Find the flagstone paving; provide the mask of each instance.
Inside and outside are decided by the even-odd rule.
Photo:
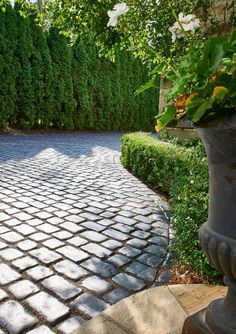
[[[0,327],[0,332],[11,333],[69,333],[89,319],[99,314],[108,307],[131,294],[151,286],[155,279],[158,268],[166,258],[169,241],[168,208],[165,202],[121,166],[120,159],[120,133],[82,133],[64,134],[54,134],[0,135]]]

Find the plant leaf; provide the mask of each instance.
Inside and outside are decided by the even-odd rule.
[[[162,128],[163,128],[169,123],[175,119],[176,115],[176,107],[174,105],[170,105],[166,107],[166,111],[158,116],[156,129],[158,133]]]
[[[143,85],[138,88],[134,93],[135,96],[140,95],[138,94],[142,93],[147,90],[151,88],[159,88],[155,85],[157,77],[156,75],[154,76],[147,82]]]

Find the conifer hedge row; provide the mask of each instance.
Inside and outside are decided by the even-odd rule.
[[[113,63],[104,58],[99,57],[96,47],[87,44],[82,40],[78,40],[72,47],[68,42],[68,40],[53,27],[46,31],[35,24],[33,18],[22,18],[19,13],[20,8],[13,8],[9,5],[5,11],[0,10],[0,128],[15,127],[30,129],[35,128],[50,128],[98,130],[152,130],[155,123],[154,117],[157,113],[158,103],[158,92],[153,90],[136,97],[133,94],[136,89],[147,80],[147,69],[139,60],[134,58],[127,52],[117,51],[116,63]]]

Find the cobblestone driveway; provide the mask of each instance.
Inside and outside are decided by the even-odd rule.
[[[165,259],[168,241],[168,221],[163,210],[163,205],[159,197],[121,167],[119,160],[120,134],[88,134],[38,134],[14,136],[10,135],[0,135],[0,282],[0,324],[3,332],[40,334],[55,333],[69,333],[89,318],[97,315],[110,305],[135,292],[151,286],[156,274],[156,269]]]

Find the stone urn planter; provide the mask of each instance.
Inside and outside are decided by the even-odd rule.
[[[227,120],[213,124],[210,124],[197,130],[205,146],[209,164],[209,208],[208,221],[199,229],[199,235],[201,246],[212,265],[220,272],[224,275],[224,281],[228,288],[226,298],[214,301],[205,309],[186,319],[183,329],[183,334],[198,334],[202,333],[207,334],[236,334],[236,117],[234,116]]]

